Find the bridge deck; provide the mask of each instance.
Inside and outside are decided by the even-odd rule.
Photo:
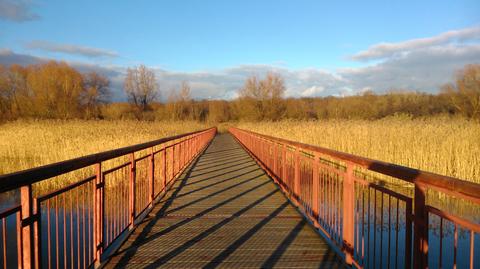
[[[161,202],[157,204],[148,217],[136,229],[124,244],[110,260],[106,267],[156,268],[161,266],[175,268],[221,267],[238,268],[268,268],[272,267],[287,268],[342,268],[340,259],[324,240],[320,237],[287,200],[273,182],[235,140],[228,134],[221,134],[214,138],[213,142],[176,183]]]

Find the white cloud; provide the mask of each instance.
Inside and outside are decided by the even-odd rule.
[[[302,97],[309,97],[318,95],[322,93],[325,89],[324,87],[320,86],[313,86],[304,90],[301,94]]]
[[[190,82],[193,97],[200,99],[216,98],[223,99],[231,99],[237,96],[237,91],[243,86],[245,79],[250,76],[255,75],[261,78],[265,76],[269,71],[280,75],[284,78],[287,90],[286,91],[287,96],[299,97],[305,90],[314,87],[315,91],[311,92],[308,96],[317,96],[325,94],[333,94],[339,90],[338,86],[342,83],[340,78],[333,74],[319,69],[311,69],[293,70],[283,67],[268,65],[251,65],[242,65],[213,71],[191,72],[172,72],[162,69],[156,69],[157,78],[161,87],[168,91],[174,87],[178,88],[180,82],[184,80]],[[320,87],[326,90],[320,92]]]
[[[92,58],[97,57],[117,57],[119,54],[113,51],[96,48],[69,44],[60,44],[47,41],[36,40],[30,42],[25,45],[26,48],[46,51],[53,52],[57,52],[76,55],[79,55]]]
[[[458,30],[448,31],[432,37],[415,39],[405,41],[396,43],[382,43],[376,44],[363,51],[351,56],[351,60],[362,61],[375,60],[388,58],[394,56],[401,56],[410,53],[415,50],[428,48],[430,47],[448,44],[463,43],[470,41],[476,41],[480,40],[480,25],[475,27],[462,29]]]
[[[20,0],[0,0],[0,19],[8,21],[21,22],[29,21],[39,19],[40,17],[39,15],[31,11],[30,1]]]
[[[480,64],[480,44],[464,45],[456,45],[451,44],[443,46],[436,46],[419,49],[401,57],[394,57],[377,64],[364,67],[343,69],[336,71],[344,79],[346,84],[360,92],[360,89],[367,87],[376,92],[383,92],[392,89],[407,89],[428,92],[437,92],[440,86],[454,79],[455,72],[459,70],[468,64]]]

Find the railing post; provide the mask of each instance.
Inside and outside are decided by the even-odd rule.
[[[104,179],[103,179],[101,163],[96,163],[96,177],[94,187],[94,220],[93,229],[94,241],[93,239],[94,247],[95,263],[95,267],[99,266],[101,262],[101,256],[103,252],[103,227],[104,197]]]
[[[278,164],[277,160],[278,156],[278,146],[276,142],[272,142],[274,143],[273,146],[274,147],[273,154],[274,154],[273,159],[273,172],[278,178]],[[275,177],[275,181],[277,181],[276,179]]]
[[[190,153],[189,152],[189,138],[186,138],[185,142],[184,140],[185,146],[185,166],[188,162]]]
[[[149,207],[150,209],[153,205],[153,200],[155,196],[154,185],[154,146],[153,148],[152,146],[151,151],[149,158],[149,202]]]
[[[414,196],[414,262],[414,268],[428,268],[428,213],[425,208],[426,202],[426,191],[425,187],[415,183]]]
[[[182,167],[182,160],[183,156],[181,155],[183,155],[182,148],[182,142],[179,142],[178,147],[178,163],[177,174],[179,173]]]
[[[20,187],[21,209],[21,230],[22,238],[21,242],[22,246],[21,248],[22,262],[23,268],[35,268],[34,236],[33,229],[34,214],[33,213],[33,203],[32,186],[30,185]]]
[[[295,202],[300,203],[300,159],[300,155],[299,148],[295,148],[294,173],[294,184],[293,193],[294,201],[297,201]]]
[[[267,148],[267,144],[266,140],[262,140],[262,162],[264,163],[265,167],[268,167]]]
[[[267,161],[267,167],[271,170],[273,169],[273,165],[271,160],[272,158],[272,153],[273,155],[271,148],[272,150],[271,145],[272,144],[268,141],[266,141]]]
[[[345,260],[348,265],[351,265],[353,261],[354,239],[354,204],[355,192],[354,183],[353,164],[347,163],[347,168],[345,176],[343,182],[343,230],[343,250],[345,254]]]
[[[165,144],[163,151],[164,152],[163,157],[163,176],[164,176],[163,180],[163,184],[164,192],[166,192],[167,180],[167,148]]]
[[[287,150],[286,145],[282,145],[282,178],[281,176],[282,185],[281,185],[285,192],[284,185],[282,184],[285,184],[286,174],[287,165],[286,150]]]
[[[135,160],[134,153],[131,153],[130,156],[131,161],[130,166],[129,190],[129,219],[130,227],[129,225],[130,230],[133,229],[134,225],[135,215],[135,186],[136,168],[136,164]]]
[[[168,180],[169,184],[171,179],[172,181],[175,176],[175,147],[178,145],[173,144],[172,149],[172,177],[169,181]]]
[[[314,154],[312,169],[312,209],[314,218],[314,226],[318,228],[319,226],[318,217],[319,219],[319,199],[318,195],[319,191],[319,156],[316,154]]]
[[[197,156],[198,144],[198,136],[195,136],[193,143],[194,145],[194,155]]]
[[[190,136],[188,140],[188,148],[189,160],[193,157],[192,142],[192,136]]]
[[[187,147],[187,141],[185,140],[183,140],[182,145],[182,157],[183,159],[182,164],[182,168],[186,165],[187,155],[188,154]]]

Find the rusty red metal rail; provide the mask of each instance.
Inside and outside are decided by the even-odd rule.
[[[428,268],[428,260],[434,260],[442,268],[442,255],[445,251],[444,235],[446,222],[454,227],[453,265],[457,266],[458,231],[459,227],[468,232],[470,239],[468,268],[479,268],[480,260],[475,258],[474,238],[480,233],[480,224],[457,216],[455,212],[446,212],[426,203],[427,192],[431,190],[446,195],[470,202],[477,206],[480,206],[480,185],[458,179],[344,153],[328,149],[274,137],[236,128],[228,129],[267,172],[304,214],[332,243],[344,255],[346,263],[359,268],[398,268]],[[403,192],[383,184],[379,181],[368,180],[368,172],[408,183],[413,191]],[[429,217],[436,217],[440,219],[439,252],[433,253],[429,249],[429,238],[430,228]]]
[[[108,256],[106,252],[126,238],[128,234],[148,213],[158,199],[162,197],[173,182],[208,144],[216,134],[216,127],[205,130],[175,136],[56,163],[15,173],[0,176],[0,193],[19,190],[20,196],[20,204],[0,212],[0,231],[1,267],[6,268],[38,268],[42,267],[55,268],[87,268],[100,265]],[[32,192],[32,184],[88,167],[95,167],[95,174],[66,186],[35,197]],[[102,164],[119,157],[129,157],[128,161],[107,170],[102,169]],[[16,235],[7,233],[11,230],[16,231]]]

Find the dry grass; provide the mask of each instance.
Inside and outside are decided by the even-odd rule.
[[[354,154],[393,163],[480,183],[480,123],[463,119],[443,117],[424,119],[411,119],[407,117],[392,117],[374,121],[350,120],[312,121],[293,121],[250,123],[239,123],[238,127],[261,133],[320,146]]]
[[[68,121],[52,120],[42,120],[40,121],[17,121],[0,125],[0,174],[8,173],[95,153],[144,142],[165,137],[207,128],[208,126],[195,122],[152,122],[130,121],[95,121],[73,120]]]

